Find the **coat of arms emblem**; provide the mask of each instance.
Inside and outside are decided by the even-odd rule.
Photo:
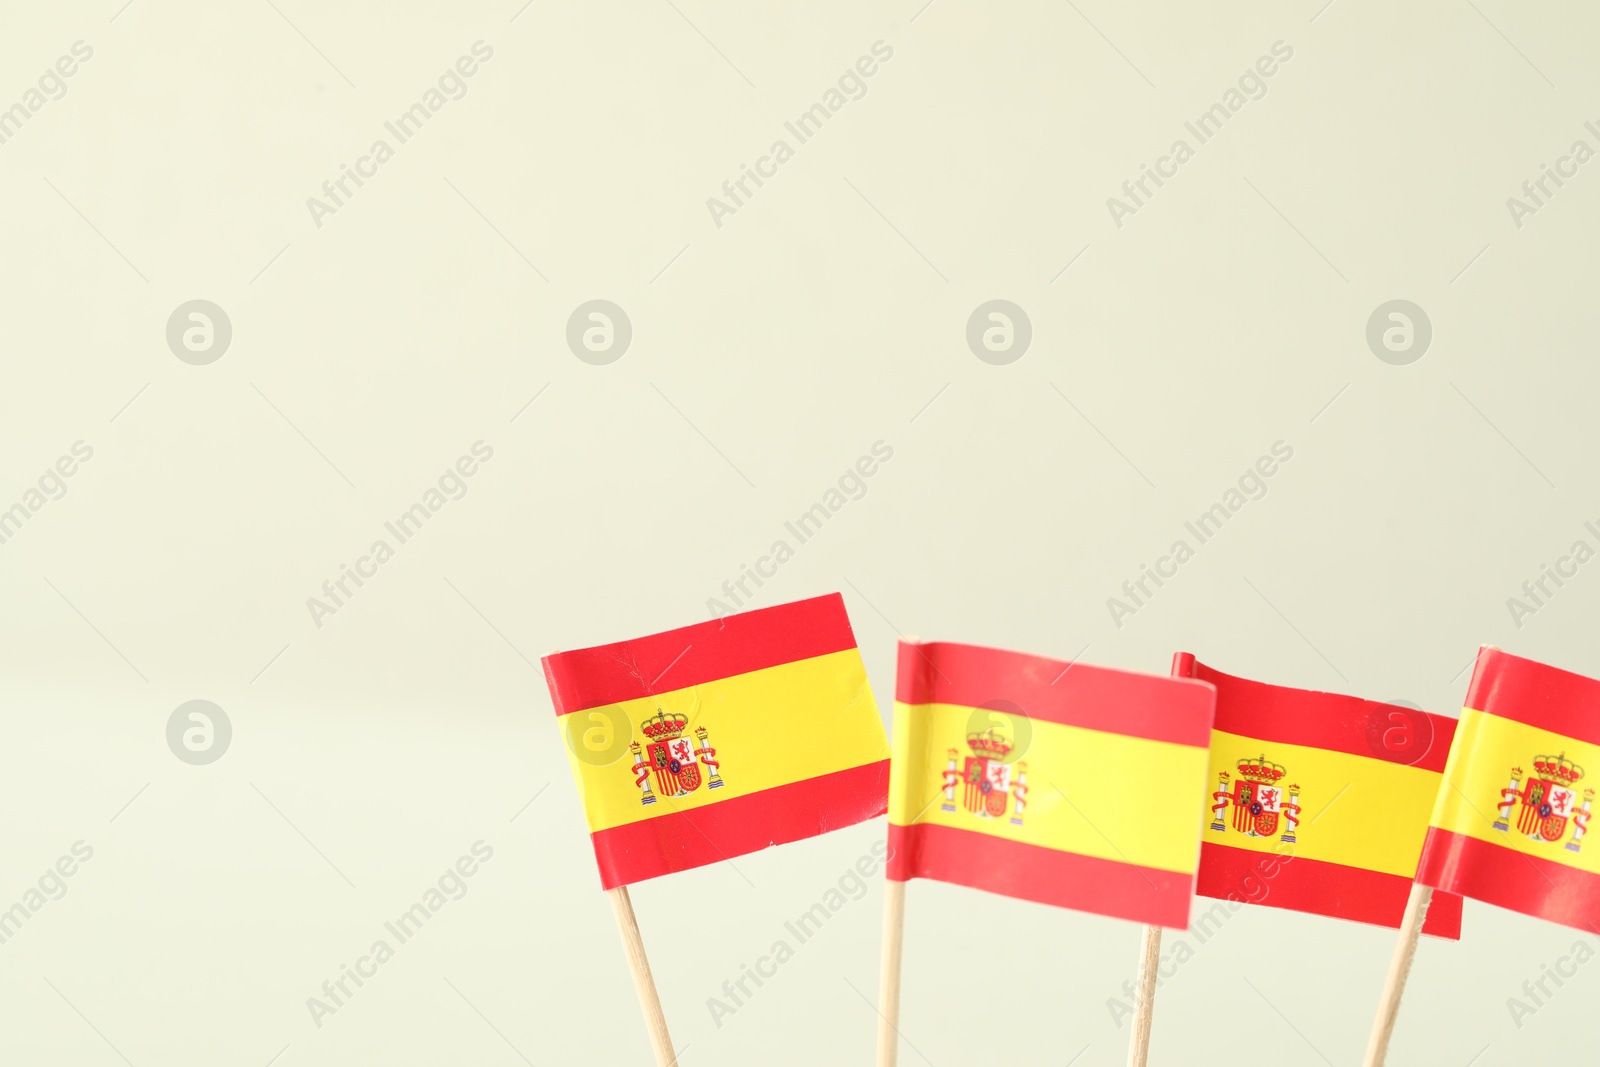
[[[1502,789],[1494,830],[1508,832],[1513,807],[1520,801],[1520,809],[1517,816],[1517,830],[1528,838],[1554,843],[1565,838],[1570,821],[1573,828],[1572,838],[1565,846],[1568,851],[1579,852],[1590,818],[1595,789],[1586,787],[1580,800],[1575,785],[1584,775],[1583,768],[1565,757],[1564,753],[1555,757],[1540,755],[1534,758],[1535,775],[1525,778],[1521,767],[1512,767],[1509,787]]]
[[[1299,805],[1299,786],[1294,784],[1283,786],[1279,784],[1286,772],[1284,767],[1267,760],[1264,755],[1253,759],[1242,759],[1237,762],[1238,779],[1230,784],[1231,775],[1227,771],[1219,772],[1219,788],[1213,795],[1211,831],[1227,833],[1224,812],[1232,805],[1232,830],[1252,837],[1272,837],[1282,827],[1281,842],[1294,843],[1302,809]]]
[[[1028,788],[1025,762],[1008,763],[1005,758],[1011,753],[1012,744],[1001,732],[992,728],[980,733],[968,734],[966,741],[970,753],[958,770],[959,750],[950,747],[947,752],[947,767],[944,773],[944,798],[941,810],[956,812],[956,795],[959,789],[962,805],[966,810],[982,818],[1003,819],[1011,809],[1010,824],[1022,826]]]
[[[693,731],[698,747],[684,736],[689,720],[682,714],[667,714],[658,708],[657,713],[640,724],[647,743],[642,748],[637,740],[630,743],[636,785],[642,790],[641,805],[655,804],[657,796],[674,797],[687,796],[702,785],[701,764],[708,771],[704,782],[709,790],[723,787],[719,761],[715,760],[716,749],[709,745],[707,728],[700,726]]]

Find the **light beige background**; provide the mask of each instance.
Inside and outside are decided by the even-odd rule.
[[[79,439],[95,454],[0,550],[0,907],[10,907],[80,839],[94,854],[0,951],[0,1063],[17,1064],[645,1063],[649,1053],[537,665],[541,653],[687,624],[879,439],[894,457],[753,599],[760,605],[842,589],[886,720],[897,631],[1161,672],[1181,647],[1230,672],[1455,711],[1480,641],[1595,675],[1600,564],[1590,564],[1518,627],[1505,602],[1597,522],[1593,235],[1600,216],[1600,165],[1588,165],[1518,229],[1505,202],[1600,119],[1592,7],[1475,0],[1217,5],[815,3],[775,8],[717,2],[389,4],[107,2],[3,8],[0,107],[10,107],[79,39],[94,55],[1,149],[0,509],[14,504]],[[880,884],[846,907],[737,1014],[715,1025],[706,1005],[882,836],[881,822],[637,887],[635,901],[685,1065],[868,1063],[875,1023]],[[1128,1035],[1108,1004],[1134,969],[1138,927],[920,882],[909,889],[902,1063],[1120,1064]],[[1247,908],[1161,988],[1152,1063],[1356,1063],[1394,939],[1388,931]],[[1594,965],[1518,1026],[1506,1002],[1578,941],[1576,933],[1468,903],[1462,943],[1424,943],[1395,1038],[1393,1063],[1483,1066],[1593,1055]],[[1137,614],[1115,625],[1105,603],[1279,439],[1295,458]],[[336,614],[314,624],[306,604],[479,439],[494,458]],[[480,39],[494,57],[320,229],[305,204]],[[1294,57],[1120,229],[1105,204],[1280,39]],[[480,839],[494,858],[320,1028],[305,1004]],[[720,229],[705,204],[879,40],[894,57]],[[191,299],[214,300],[232,321],[232,346],[210,366],[181,363],[164,339],[168,315]],[[564,342],[568,315],[596,297],[625,308],[635,337],[617,363],[588,366]],[[981,363],[964,341],[972,309],[998,297],[1026,309],[1034,340],[1010,366]],[[218,762],[191,767],[167,748],[168,716],[197,697],[225,708],[234,737]],[[1434,340],[1419,362],[1389,366],[1367,348],[1367,317],[1393,298],[1424,308]]]

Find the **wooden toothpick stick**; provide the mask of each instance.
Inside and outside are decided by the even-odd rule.
[[[1384,1064],[1390,1039],[1395,1025],[1402,995],[1417,949],[1420,935],[1433,889],[1413,882],[1402,920],[1399,939],[1392,959],[1364,1061],[1364,1067],[1380,1067]]]
[[[1127,1067],[1145,1067],[1148,1055],[1153,1011],[1153,998],[1155,993],[1163,928],[1157,925],[1145,925],[1142,939],[1140,960],[1136,984],[1136,1006]]]
[[[879,999],[880,1022],[878,1030],[877,1067],[896,1067],[899,1035],[898,1029],[904,918],[905,882],[886,880],[884,884],[884,911]]]
[[[673,1067],[678,1060],[669,1035],[658,993],[655,985],[626,886],[619,886],[606,891],[611,900],[622,941],[658,1067]]]

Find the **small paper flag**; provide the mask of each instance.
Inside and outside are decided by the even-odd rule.
[[[1417,878],[1423,884],[1547,920],[1600,933],[1600,840],[1586,841],[1600,769],[1600,682],[1487,647],[1480,651],[1433,814]]]
[[[889,818],[889,879],[930,878],[1048,904],[1180,928],[1187,925],[1196,869],[1214,694],[1207,683],[1138,674],[963,644],[902,642],[899,647]]]
[[[1188,653],[1176,654],[1173,674],[1211,682],[1218,692],[1208,780],[1212,783],[1196,891],[1201,895],[1399,928],[1457,722],[1449,717],[1350,696],[1278,686],[1230,676],[1200,664]],[[1442,894],[1434,896],[1423,931],[1440,937],[1460,938],[1462,898]]]
[[[889,748],[841,596],[836,594],[734,615],[634,640],[551,655],[542,660],[606,889],[716,862],[865,821],[886,811]]]

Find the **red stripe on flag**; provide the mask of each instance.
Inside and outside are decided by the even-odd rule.
[[[1012,841],[984,833],[925,823],[903,826],[891,823],[888,830],[889,858],[885,877],[896,881],[929,878],[1015,898],[1180,929],[1187,925],[1193,879],[1186,875]]]
[[[909,705],[941,703],[980,708],[986,706],[1013,713],[1018,709],[1028,718],[1137,737],[1208,748],[1210,740],[1212,695],[1209,686],[1165,677],[1092,666],[1021,653],[949,642],[899,643],[896,700]]]
[[[1466,700],[1467,707],[1591,744],[1600,746],[1600,681],[1520,657],[1485,646],[1480,651]]]
[[[834,593],[812,599],[745,612],[636,639],[553,654],[542,660],[557,715],[649,696],[857,647],[841,595]]]
[[[660,815],[591,834],[603,887],[607,889],[734,858],[775,845],[789,843],[886,814],[889,760],[883,760],[686,810]]]
[[[1258,740],[1318,748],[1410,766],[1442,774],[1458,721],[1451,717],[1346,695],[1280,686],[1232,676],[1199,663],[1190,653],[1179,653],[1174,656],[1173,675],[1209,682],[1218,690],[1214,729]]]
[[[1196,891],[1199,895],[1303,912],[1399,929],[1412,880],[1402,876],[1298,856],[1262,853],[1211,842],[1203,842]],[[1434,895],[1422,932],[1445,939],[1460,939],[1462,897],[1445,893]]]
[[[1431,827],[1417,876],[1418,882],[1542,919],[1600,934],[1600,876],[1471,837]]]

